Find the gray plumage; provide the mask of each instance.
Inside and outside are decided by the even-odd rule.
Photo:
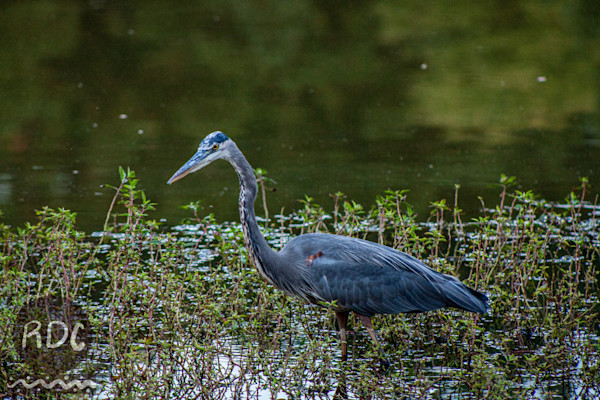
[[[342,356],[346,358],[345,335],[346,320],[349,312],[355,312],[367,328],[373,340],[377,343],[369,318],[376,314],[393,314],[403,312],[424,312],[446,307],[452,307],[472,312],[485,313],[488,307],[486,296],[466,286],[452,276],[437,272],[412,256],[374,242],[338,235],[316,233],[303,235],[293,238],[278,253],[269,247],[255,219],[254,204],[257,192],[257,185],[251,166],[235,143],[220,131],[209,134],[201,143],[196,154],[169,179],[169,184],[190,173],[195,172],[217,159],[225,159],[231,163],[238,175],[240,184],[240,217],[243,230],[245,246],[251,259],[261,275],[269,282],[288,293],[317,304],[334,303],[342,337]]]
[[[469,311],[482,313],[486,311],[486,297],[464,285],[452,276],[442,274],[431,269],[414,257],[380,244],[343,236],[317,233],[302,235],[293,239],[280,251],[279,256],[287,262],[297,264],[296,270],[305,276],[305,281],[321,301],[331,302],[335,300],[342,309],[355,312],[369,317],[378,314],[388,314],[429,311],[445,307],[453,307]],[[303,265],[292,260],[306,260],[317,254],[321,254]]]

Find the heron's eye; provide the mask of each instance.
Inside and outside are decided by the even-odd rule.
[[[218,143],[214,143],[216,144],[213,144],[212,148],[213,150],[217,150],[219,148],[219,144]]]

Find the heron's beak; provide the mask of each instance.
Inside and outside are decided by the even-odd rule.
[[[207,157],[210,153],[204,150],[199,151],[193,156],[169,179],[167,183],[170,184],[184,177],[189,174],[197,171],[209,164],[212,160],[207,159]]]

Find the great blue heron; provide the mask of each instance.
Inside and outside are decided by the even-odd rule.
[[[170,184],[218,159],[228,160],[238,174],[240,186],[239,207],[245,247],[256,268],[265,280],[287,293],[301,298],[308,302],[333,307],[339,325],[342,347],[342,361],[347,359],[346,329],[348,316],[351,311],[361,320],[378,349],[384,357],[371,322],[372,315],[430,311],[445,307],[452,307],[472,312],[485,313],[488,307],[488,300],[485,295],[466,286],[454,277],[437,272],[412,256],[389,247],[365,240],[332,234],[316,233],[304,234],[293,238],[278,252],[271,249],[260,230],[255,217],[254,203],[257,192],[257,184],[252,168],[235,143],[219,130],[205,137],[201,142],[197,151],[169,180]]]

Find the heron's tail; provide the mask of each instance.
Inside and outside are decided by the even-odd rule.
[[[454,282],[449,282],[453,289],[445,291],[447,306],[478,313],[486,313],[489,308],[489,300],[486,295],[468,287],[457,280],[452,281]]]

